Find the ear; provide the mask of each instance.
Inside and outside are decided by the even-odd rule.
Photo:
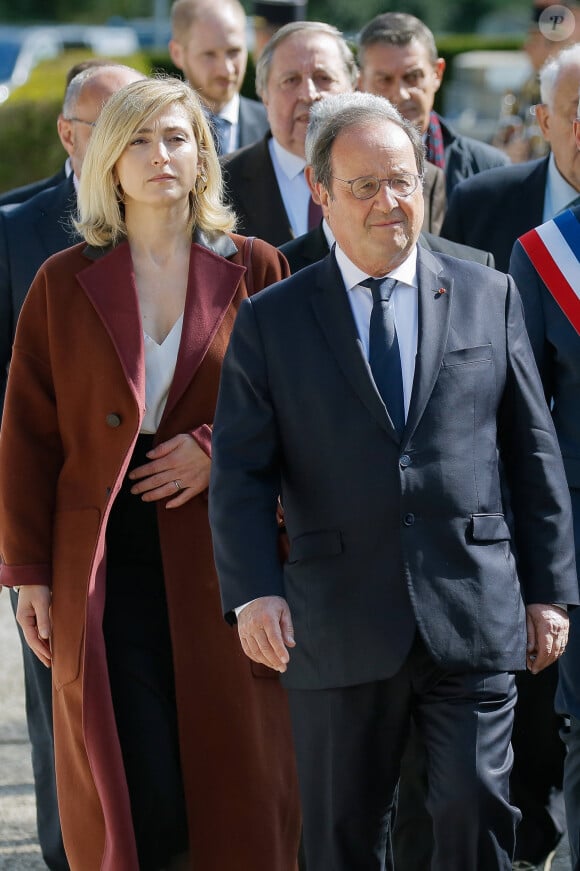
[[[331,197],[327,189],[323,186],[321,182],[318,181],[313,183],[311,190],[314,201],[320,204],[322,208],[324,217],[328,219],[329,208],[329,204],[331,200]]]
[[[57,124],[57,131],[61,142],[68,155],[70,156],[74,149],[73,130],[73,126],[71,122],[64,119],[62,113],[58,115]]]
[[[304,176],[312,195],[312,197],[315,202],[319,202],[317,198],[316,186],[314,180],[314,174],[313,167],[309,164],[304,167]]]
[[[549,144],[550,140],[550,111],[548,106],[543,103],[538,103],[535,108],[535,116],[538,122],[543,137]]]
[[[170,57],[173,63],[178,69],[183,70],[183,62],[185,51],[183,45],[172,38],[169,42],[168,47]]]
[[[574,120],[573,126],[574,134],[577,147],[580,152],[580,119]]]
[[[433,67],[435,79],[436,84],[435,91],[438,91],[441,85],[444,73],[446,66],[446,61],[442,58],[438,58]]]

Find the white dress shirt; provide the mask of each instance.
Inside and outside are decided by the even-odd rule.
[[[578,197],[580,192],[576,190],[573,186],[569,184],[559,171],[556,165],[553,153],[551,153],[549,158],[545,192],[543,215],[543,223],[551,219],[568,206],[570,202]]]
[[[308,211],[311,193],[304,175],[305,159],[288,151],[279,144],[275,138],[271,137],[268,142],[269,150],[273,165],[274,171],[285,209],[289,219],[291,228],[295,237],[302,235],[308,231]]]
[[[229,122],[229,141],[227,144],[227,149],[225,153],[230,153],[236,150],[239,146],[239,116],[240,98],[237,92],[232,98],[217,114],[217,116]]]

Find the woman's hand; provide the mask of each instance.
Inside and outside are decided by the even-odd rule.
[[[130,489],[133,494],[140,495],[144,502],[155,501],[173,496],[167,503],[166,508],[177,508],[208,488],[211,461],[191,435],[179,434],[158,445],[146,454],[152,461],[129,472],[129,478],[138,482]]]
[[[46,667],[50,667],[52,659],[50,640],[52,632],[52,622],[50,610],[51,598],[51,592],[49,587],[45,585],[24,585],[20,587],[16,617],[29,646],[35,654]]]

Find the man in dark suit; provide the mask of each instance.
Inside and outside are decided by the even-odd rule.
[[[226,187],[229,200],[239,218],[238,230],[244,234],[257,236],[277,246],[306,232],[319,222],[319,212],[312,213],[311,195],[304,173],[305,164],[304,141],[310,107],[328,94],[353,90],[358,74],[352,51],[335,28],[319,22],[295,22],[278,30],[264,49],[257,64],[256,87],[266,106],[271,130],[262,140],[224,159]],[[445,181],[441,171],[432,166],[427,172],[424,183],[426,210],[425,228],[436,233],[441,229],[445,206]]]
[[[169,44],[169,50],[172,61],[183,73],[206,107],[213,126],[219,154],[226,154],[256,141],[269,129],[263,104],[239,95],[247,67],[246,18],[242,5],[236,0],[175,0],[171,9],[172,38]]]
[[[92,128],[105,101],[121,87],[144,76],[131,68],[118,64],[110,63],[86,69],[73,78],[67,88],[62,113],[59,119],[59,135],[69,157],[72,173],[58,184],[40,192],[25,202],[0,208],[0,409],[3,405],[13,339],[19,313],[30,284],[41,264],[51,255],[76,242],[71,219],[76,203],[75,191]],[[27,721],[31,745],[36,798],[38,835],[44,859],[50,871],[69,871],[61,836],[56,795],[52,725],[52,689],[50,673],[34,655],[20,634],[24,665]]]
[[[462,180],[491,167],[504,165],[509,162],[507,157],[497,149],[479,141],[456,133],[433,109],[435,95],[441,84],[445,68],[445,60],[438,55],[433,33],[417,18],[406,13],[388,12],[375,17],[362,30],[359,37],[358,61],[361,68],[359,89],[385,97],[396,106],[404,117],[417,125],[425,140],[428,161],[445,170],[448,199],[455,186]]]
[[[510,264],[510,271],[520,288],[526,319],[526,325],[552,414],[562,453],[572,502],[577,560],[580,555],[580,275],[580,205],[562,213],[554,219],[527,233],[515,245]],[[576,610],[571,617],[570,644],[565,656],[559,663],[559,680],[556,695],[556,711],[569,719],[569,725],[562,728],[562,736],[567,747],[564,763],[564,798],[573,871],[580,871],[580,614]],[[580,153],[580,120],[574,123],[577,146]]]
[[[476,264],[422,250],[416,243],[422,223],[421,171],[424,151],[419,133],[384,100],[360,93],[329,97],[314,108],[306,146],[319,200],[337,243],[331,255],[241,305],[224,364],[214,428],[210,515],[225,615],[237,623],[242,646],[251,659],[284,673],[291,706],[303,805],[306,864],[310,871],[382,870],[390,809],[411,713],[427,749],[430,811],[434,829],[433,871],[509,871],[519,812],[509,804],[510,735],[515,693],[513,671],[527,667],[536,673],[561,654],[567,633],[568,614],[559,606],[578,602],[569,498],[557,443],[525,331],[519,298],[510,277]],[[510,483],[519,581],[501,495],[499,457]],[[283,566],[278,562],[277,527],[270,517],[280,495],[291,549]]]
[[[455,241],[479,247],[483,245],[494,254],[497,269],[507,271],[512,249],[517,238],[532,228],[550,219],[580,195],[580,157],[575,143],[572,124],[580,86],[580,45],[576,44],[563,50],[548,60],[540,72],[540,82],[542,103],[536,107],[536,116],[544,137],[552,149],[549,156],[524,163],[493,169],[465,181],[456,187],[450,199],[441,235]]]

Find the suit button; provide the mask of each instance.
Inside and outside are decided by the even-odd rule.
[[[404,469],[411,465],[412,460],[410,456],[406,454],[403,454],[400,458],[400,466]]]
[[[403,524],[408,527],[414,525],[415,521],[415,515],[412,513],[407,513],[406,515],[405,513],[403,520]]]
[[[116,428],[120,426],[121,422],[121,417],[115,413],[111,413],[106,416],[106,425],[112,428]]]

